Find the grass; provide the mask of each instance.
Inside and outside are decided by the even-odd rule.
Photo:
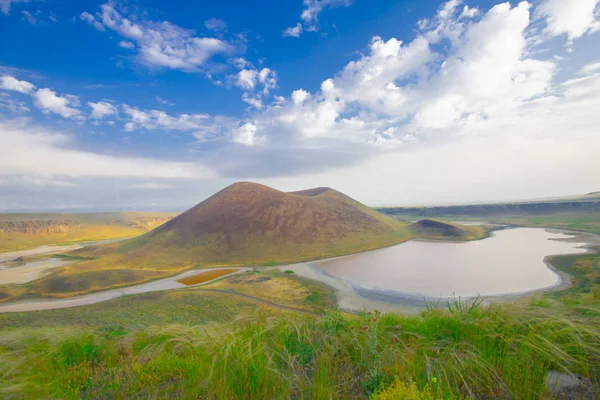
[[[249,272],[228,277],[202,287],[208,289],[231,290],[236,292],[269,301],[273,303],[313,312],[322,312],[335,306],[335,299],[331,290],[325,285],[296,276],[274,270]]]
[[[226,275],[228,275],[239,271],[239,269],[220,269],[218,270],[206,271],[190,276],[180,279],[176,281],[185,285],[194,285],[210,281]]]
[[[27,332],[35,330],[60,330],[89,331],[97,333],[114,330],[130,332],[154,326],[162,326],[172,324],[195,326],[211,323],[229,322],[241,315],[251,314],[261,308],[256,303],[225,294],[202,292],[194,288],[174,291],[155,292],[123,297],[105,302],[81,307],[24,313],[0,313],[0,336],[8,335],[12,332]]]
[[[584,313],[577,313],[555,302],[551,308],[530,304],[517,308],[505,306],[429,310],[417,317],[375,313],[354,317],[332,311],[320,319],[289,314],[277,317],[256,313],[231,324],[215,324],[191,327],[187,324],[156,326],[134,331],[44,330],[32,329],[5,334],[0,339],[0,392],[6,398],[150,398],[275,399],[304,398],[331,399],[372,397],[376,399],[403,398],[426,399],[501,398],[530,399],[549,398],[543,377],[550,370],[578,373],[596,383],[600,377],[600,334],[596,328],[599,321],[600,309],[593,307]],[[393,397],[407,392],[411,397]]]

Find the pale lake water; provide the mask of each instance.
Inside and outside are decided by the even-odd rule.
[[[440,242],[415,240],[386,248],[325,261],[317,263],[317,267],[330,275],[343,280],[357,288],[422,297],[434,298],[455,296],[470,297],[526,293],[560,284],[560,277],[545,264],[544,258],[549,255],[586,253],[585,242],[568,241],[555,239],[573,239],[572,235],[547,231],[540,228],[517,228],[496,231],[490,238],[469,242]]]

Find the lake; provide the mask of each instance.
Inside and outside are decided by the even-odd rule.
[[[516,228],[495,231],[491,237],[479,241],[463,242],[449,242],[414,240],[386,248],[338,258],[317,263],[317,267],[332,276],[343,280],[360,289],[412,296],[434,298],[456,296],[466,297],[517,294],[529,292],[558,285],[562,279],[545,264],[544,259],[548,255],[585,253],[584,242],[573,241],[573,235],[548,231],[540,228]]]

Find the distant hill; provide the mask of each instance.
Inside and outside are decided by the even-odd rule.
[[[146,232],[164,223],[177,215],[178,213],[144,212],[113,212],[111,213],[10,213],[0,214],[0,252],[24,249],[47,244],[55,244],[65,242],[99,240],[136,236]]]
[[[433,220],[429,219],[424,219],[410,225],[410,230],[416,236],[432,236],[436,237],[459,238],[463,237],[464,233],[463,230],[451,224]]]
[[[95,257],[102,255],[117,256],[120,264],[163,267],[167,265],[180,266],[191,266],[195,264],[248,264],[291,261],[343,254],[385,246],[405,240],[408,236],[404,223],[382,214],[331,188],[317,188],[297,192],[285,193],[266,186],[247,182],[240,182],[226,188],[180,215],[146,234],[117,244],[81,251]]]
[[[422,206],[388,207],[377,208],[377,210],[385,214],[399,217],[406,216],[411,218],[418,217],[459,217],[464,216],[485,218],[492,216],[529,215],[534,216],[561,213],[596,213],[600,212],[600,192],[594,192],[584,195],[552,198],[527,201],[475,204],[436,206]]]

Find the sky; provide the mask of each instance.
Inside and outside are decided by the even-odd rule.
[[[190,207],[235,181],[253,181],[286,191],[329,186],[372,206],[465,203],[539,198],[600,191],[600,0],[543,0],[502,2],[489,0],[334,0],[176,1],[142,0],[120,1],[0,0],[0,211],[179,211]]]

